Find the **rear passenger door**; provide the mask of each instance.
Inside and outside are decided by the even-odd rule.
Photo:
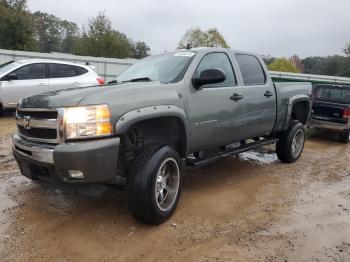
[[[273,129],[276,117],[276,96],[274,87],[272,82],[268,80],[262,62],[255,55],[245,54],[239,54],[238,52],[235,56],[240,69],[244,88],[242,94],[246,106],[244,115],[246,128],[245,129],[245,138],[251,138],[264,135],[270,133]]]
[[[54,63],[49,63],[48,65],[47,63],[49,78],[49,90],[57,90],[78,87],[82,86],[82,80],[80,76],[78,71],[75,66],[71,65]]]

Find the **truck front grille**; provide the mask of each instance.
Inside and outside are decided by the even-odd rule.
[[[49,109],[31,108],[18,108],[16,114],[17,126],[19,134],[26,139],[31,141],[48,143],[55,144],[62,142],[62,134],[63,118],[61,112],[58,110]]]

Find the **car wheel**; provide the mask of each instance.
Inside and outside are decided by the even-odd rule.
[[[342,132],[339,135],[339,141],[343,143],[347,143],[345,144],[349,143],[350,139],[350,130],[346,130]]]
[[[181,192],[182,183],[181,168],[181,161],[177,152],[169,146],[151,145],[142,149],[138,154],[133,165],[128,182],[128,196],[129,208],[133,216],[145,223],[154,224],[160,224],[166,221],[173,213],[177,205]]]
[[[296,121],[292,121],[288,129],[280,135],[278,142],[276,144],[276,153],[279,159],[283,162],[288,163],[292,163],[296,162],[302,153],[304,147],[305,141],[305,128],[302,123]]]

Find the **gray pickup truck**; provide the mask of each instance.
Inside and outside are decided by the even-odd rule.
[[[177,205],[181,192],[182,178],[181,167],[185,164],[193,166],[203,165],[224,156],[235,155],[265,145],[276,143],[276,152],[281,161],[289,163],[295,162],[303,151],[305,136],[304,126],[310,117],[311,107],[311,83],[273,83],[262,59],[256,54],[217,48],[199,48],[173,52],[149,57],[139,61],[121,74],[109,85],[102,87],[79,88],[62,91],[54,91],[22,99],[19,104],[16,112],[18,131],[13,137],[13,152],[23,174],[33,180],[56,181],[67,183],[95,183],[126,187],[130,211],[135,217],[147,223],[160,224],[170,217]]]

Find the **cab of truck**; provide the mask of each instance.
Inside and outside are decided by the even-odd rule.
[[[310,127],[323,130],[326,130],[339,133],[339,141],[345,143],[349,143],[350,139],[350,86],[325,84],[321,84],[315,86],[313,90],[313,96],[312,117],[310,123],[309,122]]]

